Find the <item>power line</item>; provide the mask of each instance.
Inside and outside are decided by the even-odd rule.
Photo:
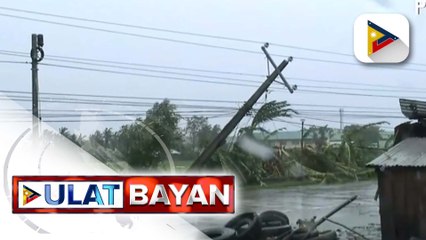
[[[225,100],[203,99],[198,99],[182,98],[152,97],[147,97],[125,96],[110,95],[90,94],[79,94],[51,92],[43,92],[39,93],[42,95],[65,96],[85,97],[96,98],[104,98],[123,99],[146,100],[156,100],[161,101],[165,99],[167,99],[171,101],[182,101],[201,102],[224,103],[244,103],[244,101],[229,100]],[[31,94],[31,92],[27,91],[5,90],[0,90],[0,92],[4,93],[19,94]]]
[[[99,117],[104,116],[137,116],[144,115],[147,111],[130,111],[132,112],[124,111],[120,112],[106,111],[74,111],[76,112],[80,112],[80,114],[68,113],[69,111],[62,110],[62,112],[67,112],[59,114],[55,111],[53,111],[57,113],[49,114],[44,114],[44,117],[56,117],[67,116],[71,117],[90,116],[95,116]],[[345,111],[345,117],[362,118],[406,118],[401,115],[388,115],[388,113],[395,114],[395,112],[385,112],[363,111],[362,112],[356,111]],[[235,113],[236,109],[232,111],[226,110],[193,110],[189,111],[181,110],[176,110],[176,113],[181,114],[214,114],[221,113],[228,114]],[[297,116],[328,116],[330,117],[335,116],[339,116],[339,114],[335,112],[325,111],[321,111],[309,112],[309,110],[302,111],[298,111]],[[49,112],[48,110],[43,112]]]
[[[225,100],[203,99],[177,98],[145,97],[123,96],[105,95],[83,94],[60,93],[56,92],[42,92],[41,95],[44,96],[67,96],[78,97],[99,98],[122,99],[145,100],[150,100],[161,101],[165,99],[169,99],[171,101],[180,101],[210,103],[220,103],[243,104],[245,101],[231,100]],[[347,108],[360,109],[367,110],[365,109],[384,110],[399,110],[396,108],[367,106],[334,105],[318,104],[308,104],[292,103],[291,106],[302,106],[313,108],[311,107],[319,108],[317,107],[338,108]],[[31,94],[31,92],[27,91],[1,90],[0,92],[4,93],[13,94]],[[76,101],[89,101],[93,102],[93,99],[81,99],[69,98],[64,100]],[[120,101],[114,103],[123,104],[131,104],[132,106],[135,104],[142,104],[139,102],[132,102]],[[107,104],[113,101],[108,101],[103,100],[99,103]],[[56,98],[47,98],[53,100],[63,100],[65,98],[60,99]],[[152,103],[144,102],[145,106]],[[196,106],[199,107],[213,107],[211,106]],[[235,107],[231,107],[231,109],[236,109]]]
[[[46,54],[45,59],[48,60],[57,60],[67,59],[80,61],[104,63],[123,65],[134,66],[148,67],[164,69],[170,69],[184,71],[189,71],[202,72],[219,74],[236,75],[256,77],[265,77],[265,74],[260,74],[248,73],[228,71],[212,70],[195,68],[191,68],[171,66],[163,66],[150,64],[136,63],[117,61],[107,60],[92,58],[85,58],[69,56],[62,56],[56,55]],[[16,51],[0,50],[0,54],[7,55],[22,57],[28,57],[27,53],[20,51]]]
[[[173,74],[190,76],[203,77],[215,79],[236,81],[241,82],[249,82],[258,83],[258,81],[253,80],[230,78],[213,76],[209,75],[205,75],[182,73],[166,71],[160,71],[147,69],[131,68],[127,68],[136,70],[157,72],[169,74]],[[359,83],[351,82],[327,81],[329,80],[312,79],[302,78],[290,77],[287,79],[315,82],[323,82],[336,84],[349,85],[359,85]],[[394,92],[390,89],[379,89],[357,88],[346,88],[333,86],[333,89],[346,90],[351,90],[370,91],[375,92],[373,91],[384,92]],[[383,85],[375,84],[369,84],[367,83],[363,86],[368,86],[384,88],[392,88],[400,90],[400,87],[394,86]],[[415,93],[423,93],[423,90],[426,91],[426,88],[416,88],[416,90],[404,90],[400,92]],[[122,68],[124,67],[113,65],[109,65],[86,63],[77,61],[78,63],[90,65],[101,66],[105,66],[117,68]],[[299,85],[300,87],[315,88],[324,88],[326,89],[331,88],[326,86],[304,85]],[[242,75],[245,73],[235,73],[231,72],[231,74],[237,74]],[[248,74],[246,75],[265,76],[258,74],[260,75],[252,74]],[[205,71],[216,73],[216,71],[210,70],[212,71],[206,70]],[[0,54],[4,54],[1,51],[4,51],[0,49]],[[75,62],[71,61],[63,60],[66,62]],[[56,61],[62,61],[57,59],[56,59]],[[61,58],[67,58],[66,56]],[[155,67],[161,67],[160,65]],[[224,71],[219,73],[225,73]],[[188,67],[184,69],[189,69]]]
[[[144,115],[147,111],[138,111],[128,112],[124,111],[116,113],[112,111],[92,112],[88,113],[85,111],[73,111],[81,114],[72,114],[68,113],[56,114],[58,113],[52,114],[44,114],[43,117],[63,117],[65,116],[70,117],[93,116],[99,117],[122,116],[140,116]],[[372,114],[375,112],[368,112],[370,113],[358,114],[346,114],[345,117],[358,118],[398,118],[405,119],[405,116],[388,115],[380,114]],[[183,111],[177,110],[176,113],[181,114],[195,114],[200,115],[217,113],[230,114],[235,112],[231,112],[223,110],[207,111],[209,110],[199,111]],[[336,117],[340,115],[328,112],[320,114],[306,113],[300,110],[297,116],[321,116]],[[46,112],[52,112],[50,111],[43,111]],[[105,113],[107,112],[113,112],[111,113]],[[69,112],[71,111],[66,111]]]
[[[139,34],[127,32],[106,29],[73,24],[52,21],[33,18],[13,15],[8,14],[0,13],[0,16],[39,22],[57,25],[70,27],[103,32],[136,37],[152,39],[190,45],[219,49],[227,50],[246,53],[261,55],[262,53],[258,51],[251,50],[232,47],[221,46],[217,45],[201,43],[176,39],[161,37]],[[318,62],[327,63],[339,64],[360,66],[360,63],[350,62],[345,62],[333,60],[318,59],[314,58],[302,57],[294,57],[295,59]],[[426,70],[420,69],[404,68],[400,68],[380,66],[374,66],[374,68],[411,71],[425,72]],[[273,56],[288,58],[289,56],[277,54],[270,54]]]
[[[259,74],[254,74],[238,72],[230,72],[210,70],[203,69],[181,68],[177,67],[163,66],[144,64],[138,64],[121,62],[104,60],[94,59],[80,58],[60,56],[56,56],[56,58],[52,59],[49,57],[45,57],[46,60],[55,61],[59,61],[96,66],[100,66],[123,69],[127,69],[161,73],[181,75],[189,76],[202,77],[225,80],[232,80],[240,82],[249,82],[258,83],[258,81],[244,79],[221,77],[208,75],[192,74],[175,72],[167,71],[161,71],[157,70],[136,68],[105,64],[87,63],[82,61],[103,62],[126,65],[150,67],[172,69],[179,70],[196,71],[213,73],[226,74],[239,75],[248,76],[265,77],[265,75]],[[390,88],[388,89],[377,89],[355,88],[345,88],[333,86],[334,89],[347,90],[376,91],[392,92],[391,88],[392,89],[397,89],[401,91],[401,87],[385,85],[364,83],[363,82],[362,86],[368,86],[380,88]],[[288,79],[311,82],[316,82],[336,84],[347,85],[354,85],[359,86],[360,82],[346,82],[326,80],[318,79],[314,79],[295,77],[288,77]],[[23,52],[19,52],[11,51],[0,50],[0,54],[13,55],[21,57],[28,57]],[[408,92],[423,93],[423,91],[426,91],[426,88],[416,88],[416,90],[404,90],[401,92]],[[321,88],[330,88],[327,86],[321,86],[298,85],[302,87]],[[77,59],[81,61],[68,60],[65,59]]]
[[[342,108],[363,109],[367,109],[382,110],[386,110],[384,109],[391,110],[398,110],[398,108],[383,107],[365,106],[360,106],[340,105],[336,105],[318,104],[302,104],[294,103],[290,105],[293,106],[301,106],[313,108],[312,107],[318,108],[317,107],[336,108]]]
[[[259,81],[249,80],[245,79],[233,78],[225,77],[221,76],[221,77],[209,75],[196,74],[190,73],[185,73],[173,71],[159,70],[130,67],[113,65],[108,64],[90,63],[78,61],[70,60],[61,60],[51,59],[47,58],[46,60],[51,61],[55,61],[73,63],[87,65],[92,66],[105,67],[119,69],[135,70],[138,71],[151,72],[167,74],[178,75],[197,77],[225,80],[230,80],[240,82],[250,82],[259,83]],[[262,76],[265,77],[267,76]]]
[[[307,114],[299,114],[298,117],[302,117],[308,119],[312,119],[322,121],[333,122],[338,123],[341,121],[336,121],[323,119],[315,117],[316,116],[326,116],[326,114],[319,114],[321,115],[315,114],[313,118],[311,115]],[[351,115],[352,119],[353,117],[357,117],[380,118],[391,118],[391,116],[383,115],[376,115],[368,116],[364,115]],[[92,104],[96,105],[99,104],[104,105],[108,103],[98,102],[85,102],[88,104]],[[24,101],[30,101],[29,97],[26,99],[15,99],[13,100]],[[226,112],[228,113],[223,113],[222,117],[223,116],[228,116],[233,113],[229,112]],[[64,114],[62,117],[75,117],[78,115],[73,116]],[[47,102],[58,103],[58,99],[53,101],[47,101]],[[349,122],[344,122],[347,124],[355,124],[357,123]],[[215,117],[213,116],[204,114],[204,116],[208,116],[210,118]],[[62,115],[58,114],[54,116],[57,117],[61,117],[61,116]],[[189,117],[193,115],[191,115],[183,116],[182,114],[182,117]],[[71,101],[67,103],[76,103]],[[404,118],[399,116],[396,118]],[[45,100],[42,100],[42,102],[46,102]],[[117,105],[116,102],[115,104],[111,104],[113,105]],[[78,116],[81,117],[81,115]],[[132,114],[135,115],[137,114]],[[202,114],[197,114],[200,115]]]
[[[87,26],[72,24],[52,21],[21,16],[12,15],[8,14],[0,13],[0,16],[3,16],[13,18],[39,22],[57,25],[83,29],[103,32],[116,34],[129,36],[143,38],[165,41],[183,44],[212,48],[241,52],[255,54],[262,54],[258,51],[244,49],[229,47],[201,43],[188,41],[169,38],[152,36],[127,32],[112,30]]]
[[[166,68],[179,70],[198,71],[213,73],[222,74],[228,74],[245,76],[256,77],[266,77],[266,75],[249,73],[235,72],[231,72],[211,70],[200,69],[184,68],[180,68],[167,66],[163,66],[142,64],[129,64],[132,65],[143,65],[151,67],[162,68]],[[252,81],[245,79],[229,78],[205,75],[191,74],[166,71],[162,71],[146,69],[134,68],[126,68],[135,70],[156,72],[183,75],[201,77],[232,80],[241,81],[245,81],[258,83],[258,81]],[[293,77],[288,77],[288,79],[310,82],[318,82],[335,84],[348,85],[354,85],[358,86],[361,84],[358,82],[347,82],[316,79],[307,78]],[[393,86],[378,84],[362,83],[363,86],[368,86],[381,88],[385,88],[402,89],[398,86]],[[102,66],[118,68],[123,68],[125,67],[114,65],[92,64],[79,61],[74,61],[64,60],[64,62],[72,62],[80,64],[84,64],[98,66]],[[50,59],[50,57],[46,57],[47,60],[62,61],[57,59]],[[115,61],[110,61],[98,60],[98,62],[113,62]],[[416,88],[419,90],[426,90],[426,88]],[[121,62],[115,62],[118,64],[128,64]],[[89,61],[83,58],[82,61]],[[66,56],[61,58],[67,58]]]
[[[114,101],[95,101],[87,99],[82,100],[76,99],[70,99],[50,98],[46,99],[41,97],[41,102],[47,103],[58,104],[71,104],[98,105],[116,106],[137,107],[152,107],[153,103],[151,102],[136,102]],[[198,105],[178,104],[174,104],[178,107],[185,108],[209,109],[219,109],[236,110],[239,109],[234,107],[218,106]],[[14,96],[9,98],[0,98],[0,100],[10,100],[28,102],[26,101],[31,101],[31,98],[29,97]]]
[[[121,105],[130,106],[131,104],[127,102],[109,102],[101,101],[97,102],[91,101],[87,101],[75,99],[65,99],[57,98],[46,100],[42,99],[42,102],[63,103],[83,104],[102,105],[110,104],[113,105]],[[349,117],[358,118],[404,118],[403,116],[387,115],[382,114],[388,112],[366,111],[353,111],[354,113],[347,111],[347,113],[345,116]],[[338,116],[338,114],[334,112],[326,111],[318,112],[309,112],[309,110],[301,110],[297,116],[311,116],[309,115],[318,116]],[[196,113],[200,115],[207,112],[204,110],[202,111],[176,111],[179,113]],[[12,100],[23,101],[30,101],[30,98],[16,98],[16,97]],[[140,112],[136,114],[135,113],[121,114],[122,115],[127,115],[131,116],[140,115],[142,111],[138,111]],[[209,106],[215,108],[219,108],[225,110],[226,108],[222,106]],[[136,105],[141,107],[141,103],[131,102],[133,106]],[[198,108],[206,106],[189,105],[192,107]],[[180,108],[184,108],[188,106],[185,105],[176,105]],[[153,103],[148,103],[144,106],[151,106]],[[64,116],[64,114],[57,114],[54,116]],[[106,114],[94,114],[97,116],[101,116]],[[230,114],[229,110],[224,114]],[[215,112],[226,112],[216,110]],[[46,116],[53,116],[51,113]],[[234,111],[238,110],[235,107],[233,110]],[[89,114],[82,114],[85,115],[91,115]],[[366,114],[370,112],[372,114]],[[208,112],[213,112],[212,110]],[[116,116],[117,114],[112,115]]]
[[[331,115],[340,116],[340,111],[339,113],[338,109],[334,110],[328,110],[323,109],[317,110],[319,109],[314,110],[306,109],[295,109],[297,110],[299,114],[304,114],[323,115],[327,115],[325,114]],[[392,111],[393,112],[385,111],[378,111],[372,110],[364,111],[348,110],[344,110],[345,116],[349,116],[351,114],[361,114],[359,115],[366,114],[397,114],[400,116],[402,116],[402,112]]]
[[[224,77],[220,77],[208,75],[192,74],[176,72],[158,70],[144,69],[139,68],[127,67],[113,65],[103,64],[87,63],[76,61],[62,60],[60,61],[75,63],[83,64],[93,66],[99,66],[113,68],[133,70],[151,72],[169,74],[182,75],[187,76],[207,78],[214,79],[225,80],[229,80],[237,82],[244,82],[259,83],[259,81],[244,79],[232,78]],[[388,89],[375,89],[361,88],[357,88],[339,87],[333,86],[333,89],[344,90],[353,90],[366,91],[389,92],[394,92],[394,90]],[[303,85],[298,85],[298,87],[317,88],[329,89],[331,87],[327,86]],[[408,90],[403,90],[400,92],[420,93],[424,93],[424,91]],[[66,65],[61,65],[59,66],[63,67]],[[57,66],[56,64],[53,66]],[[167,76],[164,77],[167,78]],[[66,66],[69,67],[71,66]],[[86,70],[88,69],[83,69]],[[207,82],[210,83],[212,82]]]
[[[97,66],[113,68],[132,70],[151,72],[168,74],[179,75],[189,76],[223,80],[229,80],[237,82],[244,82],[259,83],[259,81],[244,79],[233,78],[213,76],[209,75],[193,74],[176,72],[159,70],[146,69],[127,67],[112,65],[105,64],[87,63],[78,61],[62,60],[53,60],[56,61],[60,61],[73,63],[82,64],[93,66]],[[357,88],[341,87],[333,86],[333,89],[344,90],[353,90],[366,91],[389,92],[395,92],[395,90],[389,89],[379,89]],[[329,89],[331,87],[327,86],[303,85],[298,85],[298,87],[317,88]],[[424,93],[424,91],[414,90],[404,90],[404,89],[400,92],[419,93]]]
[[[345,112],[345,117],[358,118],[396,118],[405,119],[407,118],[401,115],[398,116],[394,115],[372,114],[374,113],[368,114],[367,113],[361,114],[346,114]],[[338,117],[339,115],[340,114],[332,113],[324,113],[320,114],[314,113],[299,113],[298,116],[311,116]]]
[[[91,118],[87,119],[86,118],[74,119],[55,119],[55,117],[48,117],[48,119],[46,119],[42,118],[42,122],[79,122],[77,123],[84,122],[132,122],[137,120],[136,118],[134,119],[123,118],[121,119],[101,119],[97,118],[95,119]],[[32,121],[29,117],[28,119],[22,118],[18,119],[15,117],[16,118],[4,120],[6,119],[0,119],[0,122],[30,122]],[[218,118],[228,117],[231,115],[228,113],[224,114],[219,114],[205,115],[204,117],[209,118],[207,119]],[[181,116],[181,118],[183,118],[192,117],[189,115],[187,116]],[[58,116],[59,118],[62,117],[69,117],[67,116]],[[77,116],[80,117],[88,117],[86,116]],[[127,116],[122,116],[125,117]]]
[[[17,12],[27,13],[45,16],[55,17],[65,19],[75,20],[87,22],[91,22],[104,24],[116,26],[132,28],[163,32],[193,36],[203,37],[217,39],[233,41],[250,43],[257,44],[262,44],[266,42],[264,41],[254,40],[239,38],[223,36],[190,32],[173,30],[169,29],[149,27],[145,26],[129,24],[113,22],[106,21],[79,17],[68,16],[56,14],[20,9],[4,7],[0,7],[0,9]],[[338,55],[350,57],[354,55],[350,53],[345,53],[334,51],[318,49],[296,46],[292,45],[269,42],[270,45],[272,45],[285,48],[289,48],[308,51]],[[414,63],[410,63],[410,64],[422,66],[426,66],[426,64]]]
[[[27,62],[17,61],[2,60],[0,60],[0,63],[4,63],[15,64],[29,64]]]
[[[366,94],[361,93],[357,93],[341,92],[328,91],[310,90],[306,90],[302,89],[297,91],[305,92],[323,94],[328,94],[352,96],[374,97],[383,98],[409,98],[422,99],[426,99],[425,97],[415,96],[403,96],[385,95]]]
[[[154,78],[169,79],[184,81],[191,82],[199,82],[206,83],[227,85],[247,87],[253,87],[257,88],[257,85],[253,85],[236,83],[228,82],[219,82],[207,80],[193,79],[184,78],[176,77],[162,76],[146,74],[135,73],[119,71],[107,70],[93,68],[79,67],[65,65],[42,63],[39,65],[47,66],[65,68],[77,70],[83,70],[99,72],[119,74],[124,75],[141,76]],[[309,90],[299,89],[298,92],[305,92],[325,94],[349,95],[356,96],[378,97],[387,98],[408,98],[406,97],[397,96],[389,95],[379,95],[358,93],[338,92],[329,91]],[[409,98],[425,99],[424,97],[410,96]],[[280,88],[272,88],[278,90],[283,90]],[[281,84],[283,83],[276,81]]]
[[[356,115],[352,116],[352,114],[350,117],[354,118],[356,117],[376,119],[383,118],[387,119],[392,118],[403,118],[403,117],[396,116],[398,117],[393,117],[386,115],[376,115],[366,116],[360,115],[362,116]],[[181,117],[185,118],[186,117],[190,117],[194,115],[203,115],[203,116],[211,118],[212,116],[205,114],[198,113],[196,114],[192,114],[185,116],[182,114],[181,113]],[[295,116],[299,116],[298,117],[310,118],[315,119],[312,117],[308,117],[312,115],[306,114],[299,114]],[[100,105],[104,105],[107,103],[99,103],[91,102],[87,102],[87,104],[95,105],[102,104]],[[233,113],[230,112],[226,112],[228,113],[224,113],[224,116],[229,116]],[[315,114],[313,114],[314,118],[316,116],[321,116],[321,115]],[[24,99],[24,101],[30,101],[30,99]],[[52,102],[54,103],[58,103],[58,101],[56,100]],[[332,121],[331,119],[331,122],[339,122],[337,121]],[[322,116],[326,116],[326,114],[321,114],[323,115]],[[67,102],[70,103],[75,103],[73,102]],[[21,99],[17,99],[18,101]],[[116,105],[118,104],[114,104],[112,105]],[[350,124],[354,124],[356,123],[352,123]],[[348,123],[349,125],[349,122],[345,122]],[[233,110],[236,111],[236,109]],[[45,102],[47,101],[42,101]]]
[[[4,7],[0,7],[0,9],[11,11],[27,13],[60,18],[65,19],[75,20],[87,22],[91,22],[124,27],[140,29],[155,31],[163,32],[193,36],[203,37],[217,39],[233,41],[251,43],[258,44],[262,44],[266,42],[264,41],[252,40],[232,37],[220,36],[216,35],[204,34],[189,32],[158,28],[136,25],[120,23],[112,22],[101,20],[92,19],[77,17],[68,16],[56,14],[19,9]],[[353,55],[348,53],[344,53],[333,51],[317,49],[296,46],[277,43],[273,43],[269,42],[270,45],[287,48],[291,48],[301,50],[316,52],[346,56],[352,57]]]
[[[347,85],[352,85],[359,86],[360,84],[364,86],[368,86],[380,88],[386,88],[401,89],[401,87],[397,86],[384,85],[380,84],[363,83],[357,82],[346,82],[329,80],[319,79],[304,78],[298,77],[287,77],[288,79],[304,81],[309,82],[317,82],[334,84]],[[419,90],[425,90],[426,92],[426,88],[415,88]]]
[[[342,90],[359,91],[378,92],[390,92],[395,93],[396,91],[392,89],[379,89],[359,88],[355,88],[343,87],[331,86],[305,85],[297,85],[298,87],[305,88],[325,89],[330,89]],[[412,93],[425,93],[425,91],[417,90],[410,90],[400,89],[399,92]]]
[[[40,63],[40,65],[54,67],[65,68],[77,70],[82,70],[98,72],[109,73],[125,75],[138,76],[148,77],[153,78],[170,79],[183,81],[192,82],[198,82],[216,84],[231,85],[235,86],[252,87],[258,87],[255,85],[242,84],[227,82],[219,82],[207,80],[195,79],[181,78],[179,77],[163,76],[146,74],[127,72],[111,70],[100,69],[94,68],[81,67],[65,65],[55,64],[44,63]]]

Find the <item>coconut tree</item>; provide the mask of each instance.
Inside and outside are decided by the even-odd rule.
[[[329,141],[334,135],[334,131],[333,129],[328,127],[328,125],[323,126],[319,127],[313,126],[311,127],[304,133],[303,138],[311,137],[313,141],[315,150],[317,152],[324,152],[325,150],[328,146]]]
[[[274,100],[266,103],[262,105],[259,109],[253,111],[254,115],[250,125],[239,130],[239,134],[245,134],[253,137],[253,131],[260,131],[267,134],[266,135],[265,139],[280,129],[278,129],[273,132],[268,131],[262,127],[265,123],[273,120],[279,117],[292,117],[293,114],[297,114],[297,111],[290,108],[290,104],[285,101],[278,101],[278,102]]]
[[[352,125],[348,126],[343,130],[342,141],[342,145],[344,145],[348,148],[351,162],[348,162],[348,165],[353,165],[351,166],[357,167],[364,164],[366,161],[370,160],[370,154],[375,148],[379,149],[379,142],[381,139],[381,134],[380,125],[389,124],[388,122],[384,121],[379,122],[371,123],[363,125]]]

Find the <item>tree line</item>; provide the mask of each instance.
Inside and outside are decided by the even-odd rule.
[[[97,130],[88,136],[72,133],[65,127],[59,128],[59,133],[66,137],[76,144],[81,147],[100,160],[104,162],[124,161],[131,167],[135,169],[150,169],[167,168],[165,159],[166,159],[164,146],[173,153],[173,158],[180,160],[194,160],[202,150],[221,130],[219,125],[211,125],[206,117],[200,116],[195,116],[184,119],[187,127],[181,128],[178,125],[183,118],[176,112],[176,105],[172,104],[169,100],[166,99],[160,103],[155,103],[152,108],[147,111],[145,118],[137,118],[133,123],[122,125],[119,129],[115,131],[111,128],[106,128],[103,130]]]
[[[300,178],[326,182],[337,181],[344,179],[357,179],[372,175],[372,171],[365,168],[365,164],[384,152],[386,148],[392,145],[392,138],[387,139],[384,149],[378,142],[383,141],[380,126],[386,122],[381,122],[364,125],[350,125],[345,127],[341,133],[340,143],[331,145],[330,140],[335,134],[335,130],[325,126],[311,126],[301,138],[310,139],[310,143],[303,148],[295,148],[287,149],[281,145],[275,146],[269,138],[283,129],[277,129],[270,131],[263,128],[264,124],[279,118],[289,118],[298,113],[285,101],[272,101],[263,104],[260,108],[247,113],[253,117],[251,123],[238,129],[234,135],[215,153],[205,167],[209,169],[216,169],[232,171],[245,183],[263,184],[269,179],[277,178],[283,180]],[[72,133],[66,128],[59,128],[60,133],[101,161],[117,169],[126,168],[148,170],[168,170],[168,165],[164,145],[172,152],[174,159],[181,163],[188,165],[194,160],[221,130],[220,126],[210,124],[207,117],[195,116],[184,118],[176,111],[177,107],[166,99],[159,103],[155,103],[146,113],[145,118],[137,118],[134,122],[123,125],[117,130],[110,128],[96,131],[88,136]],[[266,146],[270,147],[273,154],[267,159],[256,153],[257,144],[261,150]],[[241,144],[241,139],[249,139],[254,145],[249,150]],[[185,127],[178,127],[182,119],[186,122]],[[159,139],[165,144],[160,144]]]

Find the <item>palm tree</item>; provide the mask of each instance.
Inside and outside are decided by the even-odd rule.
[[[264,174],[263,163],[257,156],[249,154],[239,147],[232,146],[226,151],[222,151],[217,156],[224,167],[229,169],[239,176],[240,179],[245,182],[253,182],[262,183],[262,177]],[[291,105],[284,101],[272,101],[264,104],[257,110],[254,111],[255,113],[252,121],[250,125],[239,130],[239,137],[245,136],[251,138],[253,138],[254,131],[260,131],[267,134],[265,138],[267,138],[271,135],[280,130],[280,129],[270,132],[263,128],[262,125],[279,117],[290,117],[298,112],[288,107]]]
[[[289,104],[285,101],[280,101],[278,102],[274,100],[266,103],[261,106],[258,110],[254,111],[255,113],[252,121],[250,126],[242,128],[239,131],[240,134],[245,134],[249,136],[253,136],[253,131],[259,131],[263,132],[267,134],[266,138],[273,134],[282,129],[278,129],[273,132],[270,132],[263,128],[262,125],[267,122],[271,121],[279,117],[292,117],[292,114],[298,114],[296,110],[291,109]]]
[[[381,139],[379,126],[385,124],[390,124],[385,121],[381,121],[362,125],[353,125],[346,127],[343,132],[342,139],[342,146],[346,146],[348,150],[348,161],[348,165],[352,164],[356,167],[363,164],[368,159],[363,159],[368,157],[364,155],[373,149],[369,145],[372,143],[376,144],[376,147],[379,148],[379,140]],[[370,136],[366,135],[369,131],[371,134]]]
[[[315,144],[315,151],[318,152],[323,152],[327,149],[328,145],[328,141],[334,136],[334,131],[333,129],[328,127],[328,124],[324,126],[318,127],[314,126],[310,127],[303,135],[303,138],[308,138],[306,137],[311,136],[314,144]]]

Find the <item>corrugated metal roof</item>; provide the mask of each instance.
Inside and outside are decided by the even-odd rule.
[[[402,113],[408,118],[411,119],[422,119],[426,118],[426,102],[406,99],[399,99]]]
[[[401,142],[391,148],[386,152],[367,164],[367,166],[372,167],[382,167],[380,166],[389,167],[426,167],[426,138],[407,138]]]

